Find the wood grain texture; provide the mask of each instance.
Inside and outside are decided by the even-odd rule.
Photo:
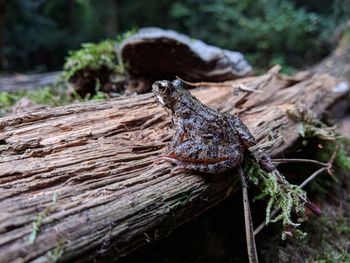
[[[222,175],[208,177],[191,174],[170,174],[171,164],[157,162],[174,134],[169,116],[156,103],[152,93],[97,102],[89,102],[16,115],[0,119],[0,262],[47,262],[59,258],[60,262],[85,261],[111,252],[120,257],[144,244],[168,235],[174,228],[198,215],[226,198],[227,189],[239,179],[235,171]],[[297,123],[286,115],[286,110],[304,106],[313,111],[319,116],[345,93],[337,91],[338,80],[327,75],[312,76],[307,74],[300,74],[294,77],[284,77],[271,73],[266,75],[229,82],[230,87],[209,87],[192,90],[194,94],[206,104],[223,111],[239,114],[266,151],[273,156],[284,154],[299,139]],[[238,84],[261,90],[261,93],[233,92]],[[33,221],[38,225],[37,236],[34,243],[28,241],[33,233]]]

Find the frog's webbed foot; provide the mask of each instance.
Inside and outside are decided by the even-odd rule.
[[[167,155],[162,155],[164,156],[160,156],[155,162],[157,163],[164,162],[169,162],[176,165],[176,166],[172,168],[170,174],[173,175],[178,173],[182,171],[188,171],[188,169],[183,165],[181,161],[180,161],[175,158],[173,158]]]
[[[168,155],[164,155],[166,156],[160,156],[160,159],[171,163],[176,165],[180,165],[181,162],[175,158],[172,157]]]

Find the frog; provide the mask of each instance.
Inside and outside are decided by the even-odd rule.
[[[165,80],[156,81],[152,86],[152,91],[159,105],[164,108],[171,115],[173,125],[175,129],[175,134],[170,143],[167,153],[162,156],[163,159],[175,165],[173,171],[181,170],[190,171],[194,171],[209,174],[213,174],[222,173],[239,166],[242,164],[246,150],[254,148],[253,154],[261,168],[266,172],[270,172],[276,169],[269,156],[257,147],[257,142],[247,127],[238,116],[234,116],[229,113],[223,113],[207,106],[201,102],[187,90],[187,86],[182,80],[177,79],[173,81]]]

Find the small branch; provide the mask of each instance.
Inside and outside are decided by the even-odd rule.
[[[249,262],[252,263],[259,263],[258,259],[256,246],[254,234],[253,230],[253,226],[250,207],[249,203],[247,187],[247,184],[241,167],[239,167],[238,170],[241,180],[242,185],[243,203],[244,209],[245,227],[246,237],[247,247]]]
[[[324,163],[316,160],[308,159],[272,159],[272,162],[275,163],[310,163],[317,164],[324,167],[328,167],[328,163]]]
[[[230,84],[223,83],[217,82],[192,82],[186,81],[181,78],[177,76],[176,77],[176,78],[182,81],[188,85],[194,87],[199,87],[203,86],[210,87],[227,87],[232,85]]]
[[[327,170],[327,167],[322,167],[324,168],[321,168],[315,172],[301,183],[300,186],[302,188],[306,186],[307,184],[313,180],[320,174],[326,170]]]
[[[237,88],[243,91],[250,92],[260,93],[263,91],[251,88],[241,83],[235,84],[231,83],[209,82],[192,82],[186,81],[177,76],[175,77],[188,85],[194,87],[199,87],[203,86],[208,87],[226,87]]]
[[[263,222],[255,229],[253,233],[255,237],[266,225],[266,222],[265,221]],[[281,208],[277,208],[271,212],[270,217],[271,218],[273,219],[277,213],[281,210]]]

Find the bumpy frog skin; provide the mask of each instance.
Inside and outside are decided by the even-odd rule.
[[[156,81],[152,86],[154,95],[161,106],[166,108],[170,111],[176,130],[175,135],[169,147],[169,152],[162,158],[176,164],[176,169],[196,171],[212,174],[220,173],[238,166],[242,163],[245,149],[256,145],[256,141],[249,131],[245,124],[238,118],[226,113],[221,113],[204,105],[187,90],[185,83],[180,80],[169,81],[165,80],[161,81]],[[262,169],[270,173],[275,168],[269,157],[259,150],[258,161]]]

